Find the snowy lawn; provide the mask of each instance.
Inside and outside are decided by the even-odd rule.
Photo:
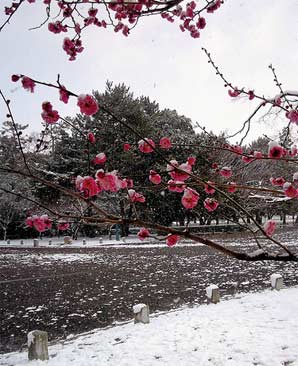
[[[150,324],[145,325],[132,323],[103,330],[95,331],[49,346],[50,361],[46,362],[36,361],[28,363],[26,352],[0,355],[0,365],[33,365],[64,366],[68,365],[77,366],[152,366],[156,365],[187,366],[246,366],[258,365],[269,366],[298,366],[298,287],[278,291],[267,291],[260,293],[242,295],[235,299],[224,301],[216,305],[204,305],[177,311],[151,318]]]

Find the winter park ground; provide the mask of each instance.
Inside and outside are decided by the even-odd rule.
[[[247,263],[235,261],[202,246],[183,243],[171,249],[158,244],[135,245],[135,238],[123,245],[98,244],[98,239],[89,241],[83,246],[81,240],[67,247],[59,245],[56,239],[50,247],[45,238],[41,248],[32,248],[32,240],[21,246],[17,240],[8,245],[2,245],[0,249],[0,365],[27,365],[26,336],[29,331],[36,329],[47,330],[51,344],[49,365],[62,366],[71,364],[78,365],[212,365],[298,365],[298,287],[285,289],[278,292],[266,291],[262,293],[245,295],[244,292],[259,292],[270,287],[269,277],[273,273],[283,274],[285,287],[298,286],[297,264],[264,262]],[[132,306],[140,302],[149,304],[150,310],[154,315],[149,325],[119,324],[132,318]],[[212,283],[220,287],[223,301],[216,305],[198,305],[206,303],[205,288]],[[254,248],[252,243],[242,234],[228,234],[220,237],[220,241],[234,245]],[[278,238],[293,248],[297,247],[297,228],[280,231]],[[236,281],[240,282],[238,292],[235,299],[230,299]],[[159,314],[172,309],[176,310],[163,315]],[[107,329],[97,330],[111,325],[117,325]],[[6,353],[6,352],[24,350],[20,353]],[[75,335],[88,332],[80,336]]]

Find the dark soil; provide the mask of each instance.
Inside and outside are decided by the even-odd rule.
[[[193,247],[155,248],[41,248],[36,249],[14,248],[0,248],[0,353],[21,349],[26,342],[26,334],[34,328],[47,331],[51,340],[109,325],[117,321],[132,319],[132,305],[141,302],[149,304],[151,312],[166,310],[185,304],[202,303],[206,302],[205,289],[211,283],[220,285],[222,295],[232,294],[234,286],[232,282],[239,281],[239,292],[258,291],[270,287],[269,278],[272,273],[277,272],[283,274],[285,286],[298,285],[297,264],[289,263],[256,262],[252,263],[240,262],[216,253],[205,247]],[[52,256],[60,253],[79,258],[70,262],[58,258],[54,260]]]

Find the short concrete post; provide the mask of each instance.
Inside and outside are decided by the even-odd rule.
[[[10,244],[10,240],[8,238],[7,243],[8,244]]]
[[[49,359],[48,352],[48,336],[47,332],[43,331],[35,330],[28,333],[28,359],[31,360],[40,360],[44,361]]]
[[[72,244],[72,238],[69,236],[65,236],[64,239],[64,244]]]
[[[49,245],[52,245],[52,240],[50,238],[49,243]]]
[[[220,294],[219,289],[217,285],[211,285],[207,287],[206,290],[207,299],[211,302],[215,304],[219,302],[220,300]]]
[[[99,244],[102,244],[103,242],[103,238],[101,236],[99,239]]]
[[[22,241],[21,239],[20,244],[23,245],[24,243],[23,239]]]
[[[134,323],[141,323],[145,324],[149,323],[149,306],[145,304],[137,304],[133,306],[134,318]]]
[[[86,245],[86,241],[87,240],[83,239],[83,245]]]
[[[38,239],[34,239],[33,242],[33,244],[34,248],[40,247],[39,246],[39,240]]]
[[[284,287],[283,283],[283,279],[281,275],[275,273],[270,276],[271,285],[272,289],[279,290],[283,288]]]

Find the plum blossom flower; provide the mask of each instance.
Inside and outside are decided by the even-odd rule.
[[[286,196],[290,198],[294,198],[298,196],[298,190],[289,182],[285,182],[283,186],[283,190]]]
[[[170,149],[172,146],[172,144],[169,138],[165,137],[162,137],[160,140],[159,144],[162,149]]]
[[[223,166],[219,172],[220,175],[224,177],[229,178],[232,176],[232,171],[230,167],[225,166],[224,168]]]
[[[42,215],[40,216],[35,215],[28,217],[27,217],[25,222],[27,226],[31,228],[35,228],[38,232],[43,232],[49,229],[51,229],[52,223],[53,222],[49,219],[48,215]]]
[[[200,197],[199,193],[195,191],[196,190],[190,188],[186,188],[184,191],[184,193],[181,200],[183,206],[187,209],[191,209],[197,206],[198,202],[198,201]]]
[[[172,234],[169,234],[166,239],[166,242],[167,246],[171,247],[175,245],[180,239],[180,236]]]
[[[27,76],[23,76],[22,79],[22,84],[23,88],[31,92],[32,94],[34,91],[34,89],[36,85],[34,81],[28,77]]]
[[[88,140],[91,144],[95,144],[96,140],[95,135],[91,132],[89,132],[87,136]]]
[[[214,194],[215,192],[214,186],[214,182],[210,181],[209,181],[205,184],[205,188],[204,189],[207,194]]]
[[[189,158],[188,156],[187,163],[188,164],[192,166],[195,165],[196,161],[196,157],[192,156],[190,156]]]
[[[65,231],[69,229],[70,225],[69,223],[63,222],[59,222],[57,226],[58,230],[63,231]]]
[[[298,111],[296,110],[291,110],[286,112],[286,116],[290,121],[291,122],[297,124],[298,124]]]
[[[192,166],[190,164],[186,163],[185,163],[178,165],[177,161],[175,160],[171,160],[170,163],[172,163],[167,165],[167,170],[174,181],[184,181],[188,179],[192,170]]]
[[[82,179],[79,179],[79,190],[84,193],[85,197],[91,197],[96,195],[99,193],[99,189],[96,182],[94,178],[90,176],[87,176],[83,177],[79,177]],[[76,180],[76,184],[78,183]]]
[[[131,149],[131,145],[128,143],[124,143],[123,146],[123,150],[126,152],[130,150]]]
[[[230,193],[234,193],[236,190],[236,185],[238,185],[234,182],[228,182],[227,185],[227,191]]]
[[[246,156],[242,156],[242,160],[243,162],[248,164],[255,160],[254,156],[252,155],[244,155]]]
[[[211,212],[215,210],[216,210],[219,204],[215,199],[211,198],[206,198],[204,201],[204,207],[209,211],[207,212]]]
[[[68,103],[69,99],[69,93],[63,85],[59,90],[59,92],[60,100],[66,104]]]
[[[53,124],[57,122],[58,121],[60,117],[58,112],[57,110],[53,110],[53,108],[50,102],[45,102],[42,104],[42,108],[43,112],[41,114],[42,119],[47,123],[49,124]]]
[[[272,236],[275,231],[276,227],[276,222],[273,220],[268,220],[264,225],[263,227],[265,232],[268,236]]]
[[[275,178],[271,177],[270,180],[271,184],[275,186],[283,186],[285,183],[286,182],[284,178],[283,177],[279,177]]]
[[[141,152],[145,153],[149,153],[153,152],[153,148],[155,148],[155,144],[153,140],[149,138],[144,138],[144,139],[139,141],[138,143],[138,147]]]
[[[154,170],[150,170],[149,180],[154,184],[158,185],[159,183],[160,185],[161,180],[161,176],[155,171]]]
[[[168,190],[172,192],[179,192],[179,193],[183,192],[186,187],[185,183],[183,181],[179,181],[169,180],[167,183]]]
[[[238,97],[241,93],[241,92],[236,86],[236,88],[228,90],[228,93],[230,97]]]
[[[149,237],[150,233],[148,229],[144,228],[141,228],[139,232],[137,234],[138,238],[143,241],[144,240],[148,237]]]
[[[254,155],[253,153],[254,157],[254,158],[259,159],[260,159],[264,156],[263,155],[262,153],[258,151],[254,151]]]
[[[142,194],[138,193],[133,189],[129,189],[128,192],[128,196],[132,202],[139,202],[143,203],[145,202],[145,198]]]
[[[105,153],[100,153],[96,155],[93,161],[94,164],[99,165],[103,165],[106,161],[107,159]]]
[[[97,102],[93,96],[86,94],[88,95],[86,95],[83,94],[78,97],[77,104],[79,106],[81,113],[82,113],[89,116],[94,115],[99,109],[98,103]]]
[[[268,156],[271,158],[276,159],[280,159],[284,154],[284,149],[275,141],[271,141],[268,146]]]

